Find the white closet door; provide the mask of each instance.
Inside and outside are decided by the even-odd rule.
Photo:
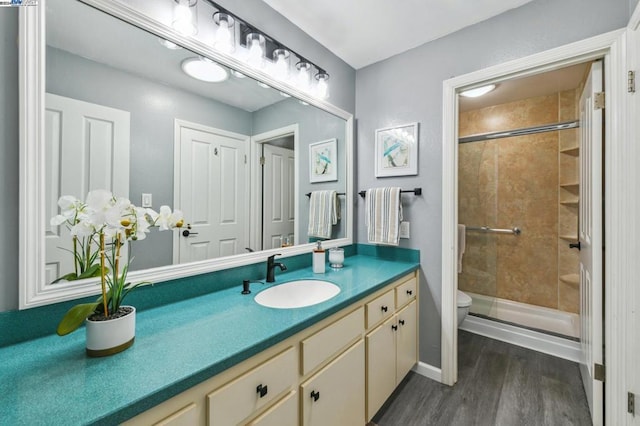
[[[242,253],[248,245],[248,202],[246,153],[248,137],[212,128],[179,124],[177,159],[179,167],[175,177],[176,200],[175,207],[183,210],[185,221],[192,227],[175,234],[179,237],[178,262],[182,263],[203,260]]]
[[[129,166],[130,116],[129,112],[47,93],[45,110],[46,170],[45,186],[46,226],[45,248],[46,262],[45,271],[47,284],[55,279],[74,270],[72,255],[63,249],[72,250],[71,238],[66,226],[50,226],[49,219],[58,213],[57,201],[61,195],[71,195],[83,201],[90,189],[106,189],[112,191],[116,196],[128,198],[129,190]]]
[[[602,180],[603,110],[596,106],[595,98],[603,89],[603,65],[601,60],[593,63],[580,100],[580,130],[579,233],[580,248],[581,342],[582,357],[580,367],[583,382],[594,426],[603,424],[603,382],[595,379],[595,364],[603,365],[603,274],[602,261],[603,255]]]

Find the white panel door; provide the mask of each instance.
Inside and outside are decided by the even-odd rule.
[[[248,245],[248,202],[246,152],[249,137],[202,126],[190,126],[179,123],[177,159],[179,166],[175,177],[176,199],[175,206],[183,211],[185,219],[192,228],[183,230],[176,234],[179,240],[177,262],[182,263],[203,260],[242,253]]]
[[[46,282],[50,283],[57,278],[74,270],[72,255],[67,250],[73,249],[68,230],[65,226],[51,226],[47,220],[58,213],[57,201],[61,195],[71,195],[83,201],[90,189],[106,189],[112,191],[116,196],[128,198],[129,189],[130,112],[47,93],[45,100],[45,137],[46,143],[45,163],[46,231],[45,244],[46,264],[45,268]]]
[[[594,379],[595,364],[603,364],[603,262],[602,180],[603,110],[595,107],[595,95],[603,90],[603,69],[602,60],[593,63],[580,100],[580,148],[579,235],[580,247],[581,349],[582,353],[580,367],[582,377],[594,426],[603,424],[603,382]]]
[[[294,150],[263,144],[263,155],[264,159],[263,176],[263,249],[280,247],[285,238],[289,238],[290,244],[294,244],[295,216],[295,183]]]

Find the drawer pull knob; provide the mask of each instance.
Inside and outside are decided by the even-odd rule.
[[[404,326],[405,322],[404,320],[399,320],[399,324],[403,326]]]
[[[314,402],[318,400],[320,396],[320,393],[316,391],[311,391],[310,397],[314,400]]]
[[[411,290],[406,290],[407,295],[411,296],[413,293],[413,291]]]
[[[381,308],[382,312],[386,312],[388,311],[388,307],[386,306],[381,306]]]
[[[396,325],[392,325],[392,330],[396,331],[398,328],[398,326]]]
[[[260,397],[261,398],[268,394],[268,386],[260,384],[260,385],[257,386],[256,390]]]

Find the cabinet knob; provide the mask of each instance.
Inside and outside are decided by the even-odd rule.
[[[396,331],[398,328],[398,326],[396,325],[392,325],[392,330]]]
[[[404,326],[405,322],[404,320],[400,320],[398,321],[400,325]]]
[[[406,290],[406,294],[410,296],[414,293],[413,292],[412,290]]]
[[[386,306],[381,306],[381,310],[382,312],[386,312],[388,311],[388,307]]]
[[[260,385],[257,386],[256,390],[260,397],[261,398],[268,394],[268,386],[260,384]]]
[[[314,402],[318,400],[320,396],[320,395],[319,391],[311,391],[311,393],[310,395]]]

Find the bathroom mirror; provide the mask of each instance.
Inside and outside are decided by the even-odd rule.
[[[351,182],[352,118],[349,114],[282,83],[231,58],[225,58],[202,41],[178,35],[156,16],[115,2],[97,1],[60,0],[43,2],[36,8],[27,8],[21,18],[21,31],[32,34],[23,48],[25,76],[32,84],[22,97],[34,115],[24,116],[22,158],[39,167],[22,167],[21,181],[24,240],[20,258],[20,309],[98,293],[94,280],[51,283],[71,265],[71,255],[60,248],[71,239],[48,221],[57,211],[58,196],[70,194],[82,199],[91,189],[106,188],[140,206],[146,200],[156,210],[163,204],[183,210],[190,233],[152,231],[145,240],[130,244],[131,280],[162,281],[262,261],[272,252],[288,255],[309,251],[308,221],[309,191],[330,189],[340,192],[341,218],[334,227],[327,247],[351,243]],[[313,183],[309,182],[309,144],[336,139],[338,165],[336,181]],[[223,82],[203,82],[185,74],[182,69],[189,63],[216,67],[223,75]],[[203,17],[213,12],[201,9]]]

